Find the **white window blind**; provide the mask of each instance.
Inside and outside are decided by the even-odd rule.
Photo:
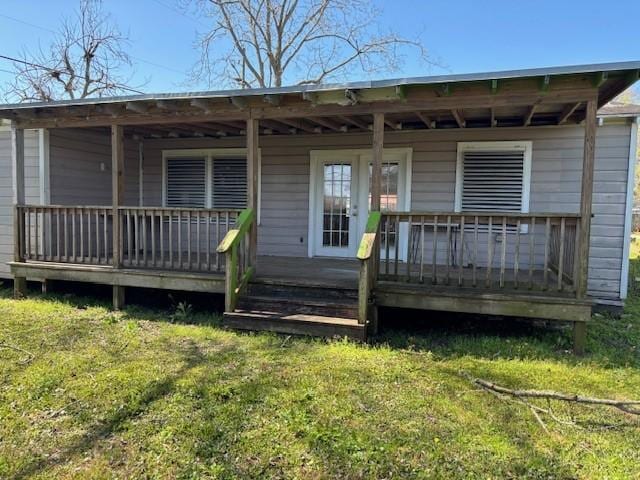
[[[206,159],[203,157],[182,157],[178,158],[167,158],[167,177],[166,204],[170,207],[187,207],[204,208],[206,195]]]
[[[525,151],[517,149],[511,150],[477,150],[462,151],[462,179],[460,203],[460,211],[467,211],[521,212],[523,208],[523,195],[525,184]]]
[[[212,207],[223,209],[239,209],[246,208],[247,204],[247,166],[245,158],[214,158],[212,172]]]

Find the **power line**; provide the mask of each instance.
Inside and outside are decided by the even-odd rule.
[[[39,25],[29,22],[10,16],[4,14],[0,14],[0,18],[1,17],[23,24],[35,28],[55,34],[57,33],[55,30]],[[183,75],[185,72],[157,63],[138,57],[130,55],[131,58],[140,62],[160,68],[176,73]],[[167,8],[171,8],[170,6],[164,5]]]
[[[61,73],[59,70],[39,64],[1,54],[0,55],[0,59],[4,59],[9,61],[23,64],[29,66],[37,68],[46,70],[52,73],[58,75]],[[129,91],[138,94],[144,94],[144,92],[122,85],[117,84],[113,84],[113,85],[108,82],[97,80],[92,80],[96,83],[102,84],[106,86],[112,86],[122,90]]]
[[[50,32],[55,34],[56,32],[53,30],[49,28],[31,23],[20,19],[3,14],[0,14],[0,17],[2,17],[22,24],[36,28]]]

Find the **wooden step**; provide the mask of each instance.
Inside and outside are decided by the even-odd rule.
[[[348,299],[319,299],[302,296],[280,297],[282,296],[266,296],[250,295],[241,297],[238,302],[238,308],[244,310],[264,311],[282,314],[300,314],[315,315],[353,319],[357,319],[358,313],[358,304],[356,300]]]
[[[332,301],[347,302],[352,301],[357,304],[358,298],[358,293],[357,288],[332,287],[326,286],[293,284],[285,281],[273,282],[252,282],[249,285],[245,295],[252,296],[279,298],[289,299],[290,298],[315,300],[328,303]]]
[[[290,334],[330,337],[346,337],[361,341],[366,341],[366,331],[365,326],[360,324],[354,319],[297,313],[280,313],[249,310],[237,310],[231,313],[223,313],[223,325],[232,329],[262,331]]]

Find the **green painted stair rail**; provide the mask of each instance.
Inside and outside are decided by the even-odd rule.
[[[255,269],[255,265],[250,265],[250,246],[248,241],[243,243],[244,239],[248,240],[248,236],[250,229],[255,227],[255,212],[251,209],[246,209],[241,211],[236,221],[235,228],[229,230],[216,249],[218,253],[225,254],[225,312],[233,312],[236,307],[238,297],[247,284],[254,273]]]

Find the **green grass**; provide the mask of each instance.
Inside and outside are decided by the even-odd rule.
[[[548,434],[537,422],[528,408],[475,389],[460,371],[513,387],[551,389],[612,398],[640,398],[640,299],[632,298],[622,319],[596,315],[589,329],[588,354],[578,359],[570,353],[570,330],[557,328],[486,326],[425,329],[421,332],[388,334],[375,345],[228,332],[219,328],[217,318],[193,313],[186,323],[170,323],[168,313],[132,307],[121,313],[110,312],[107,305],[82,297],[33,295],[27,300],[13,301],[8,290],[1,290],[0,299],[0,397],[0,478],[440,478],[623,479],[640,477],[640,420],[610,409],[561,404],[552,405],[558,419],[572,419],[570,426],[545,417]]]

